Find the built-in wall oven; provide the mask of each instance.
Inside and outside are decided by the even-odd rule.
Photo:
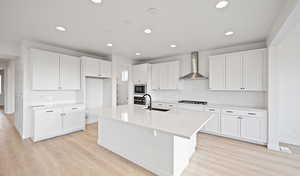
[[[139,96],[134,96],[134,104],[139,105],[146,105],[146,101],[145,97]]]
[[[137,84],[135,85],[134,86],[134,94],[146,94],[147,92],[147,88],[146,84]]]

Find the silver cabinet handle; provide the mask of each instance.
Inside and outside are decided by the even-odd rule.
[[[228,113],[233,113],[233,111],[225,111]]]
[[[256,113],[248,113],[248,115],[256,115]]]
[[[75,110],[80,108],[72,108],[72,110]]]
[[[55,112],[52,110],[47,110],[49,111],[45,111],[48,113]]]
[[[238,119],[244,119],[242,117],[238,117]]]
[[[216,111],[213,109],[209,109],[209,111]]]

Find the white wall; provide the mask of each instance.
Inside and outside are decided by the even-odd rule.
[[[196,80],[198,81],[191,80],[186,81],[180,81],[180,85],[181,89],[176,91],[152,91],[153,96],[154,100],[164,100],[177,101],[182,99],[193,100],[200,100],[207,101],[214,104],[224,104],[238,106],[245,106],[250,107],[265,108],[267,104],[267,96],[266,92],[251,92],[229,91],[212,91],[208,90],[209,86],[208,84],[208,80]],[[228,53],[256,49],[265,48],[266,46],[264,42],[260,42],[258,43],[253,43],[224,48],[207,51],[199,51],[199,72],[205,76],[209,76],[209,56],[212,55]],[[190,57],[185,54],[183,55],[170,57],[153,60],[149,61],[152,63],[165,61],[170,60],[181,60],[179,59]]]
[[[299,48],[300,44],[300,23],[297,29],[289,34],[285,40],[280,44],[278,50],[279,60],[279,67],[278,71],[279,81],[279,87],[278,91],[279,97],[279,105],[278,109],[279,117],[279,138],[280,142],[300,145],[300,130],[299,126],[300,122],[299,103],[300,97],[300,61],[300,52]]]
[[[10,60],[7,65],[6,74],[6,91],[5,106],[5,113],[10,114],[15,112],[15,60]]]
[[[15,43],[9,42],[5,42],[1,41],[0,44],[0,59],[14,59],[18,57],[19,55],[19,45],[18,45]]]
[[[296,44],[299,39],[299,34],[294,33],[298,24],[298,32],[299,30],[300,6],[300,0],[288,0],[284,10],[275,22],[272,30],[268,38],[268,47],[269,55],[268,60],[269,64],[268,81],[269,81],[268,88],[268,124],[269,128],[268,145],[268,149],[279,150],[279,141],[287,143],[299,144],[299,130],[297,130],[296,124],[299,124],[299,118],[295,118],[299,112],[292,108],[295,100],[294,98],[299,97],[299,93],[292,87],[288,88],[291,93],[287,92],[285,83],[290,87],[292,82],[297,85],[298,78],[293,77],[291,74],[299,74],[294,66],[298,65],[300,63],[291,58],[299,56],[295,48]],[[291,66],[291,70],[286,68]]]

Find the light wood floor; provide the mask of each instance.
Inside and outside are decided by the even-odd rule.
[[[5,116],[0,114],[0,176],[153,176],[155,175],[126,160],[96,145],[97,125],[90,125],[85,132],[80,132],[33,144],[30,140],[22,141],[13,127],[11,117]],[[184,172],[183,176],[300,176],[300,154],[289,154],[269,151],[264,147],[237,141],[203,134],[198,135],[198,144],[197,151],[194,155],[189,166]]]

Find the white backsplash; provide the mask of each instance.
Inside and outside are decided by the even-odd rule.
[[[75,91],[32,91],[31,101],[31,105],[45,105],[70,103],[74,103],[78,102],[77,99],[77,92]]]
[[[184,81],[180,81],[179,85],[180,89],[178,90],[159,90],[151,91],[154,101],[167,101],[190,100],[207,101],[211,104],[223,104],[227,105],[240,106],[260,108],[266,108],[266,102],[267,98],[266,96],[266,92],[251,92],[229,91],[212,91],[208,90],[208,80],[188,80]]]

